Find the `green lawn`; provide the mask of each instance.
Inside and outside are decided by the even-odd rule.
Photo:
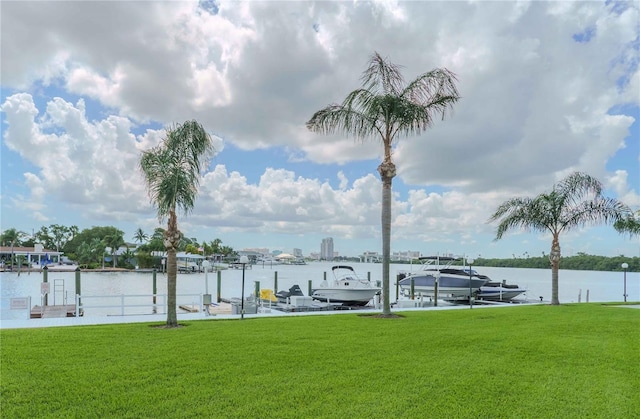
[[[133,324],[10,330],[1,330],[1,415],[6,418],[77,417],[114,417],[319,418],[423,418],[480,417],[627,418],[640,417],[640,310],[592,304],[575,304],[552,307],[544,305],[464,310],[404,312],[401,319],[380,319],[354,314],[182,322],[186,327],[165,330],[148,324]]]

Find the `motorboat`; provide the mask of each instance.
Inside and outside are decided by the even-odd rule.
[[[291,297],[298,296],[304,296],[304,295],[299,285],[294,285],[288,290],[283,290],[276,292],[275,297],[277,298],[277,302],[280,303],[287,304],[290,300]]]
[[[467,299],[479,291],[481,287],[491,280],[488,276],[478,274],[477,272],[463,269],[458,267],[452,267],[453,262],[460,261],[460,258],[444,256],[427,256],[418,258],[423,265],[420,271],[405,273],[401,272],[398,276],[398,284],[404,294],[410,294],[413,281],[413,290],[414,294],[420,294],[430,296],[434,296],[436,282],[438,286],[438,298],[445,299]]]
[[[330,282],[324,279],[317,290],[313,288],[311,296],[313,299],[329,303],[337,303],[348,306],[365,306],[373,299],[376,294],[380,293],[381,288],[373,286],[370,280],[359,278],[355,271],[351,266],[345,265],[332,266],[332,272],[334,279]]]
[[[501,282],[488,282],[481,286],[476,297],[479,299],[493,301],[507,302],[527,291],[526,289],[514,284],[507,284],[505,279]]]

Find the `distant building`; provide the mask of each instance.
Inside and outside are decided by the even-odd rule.
[[[303,256],[302,250],[298,248],[293,248],[293,256],[297,257],[298,258],[302,258]]]
[[[333,239],[329,237],[330,238],[326,238],[322,239],[321,246],[321,259],[326,260],[333,260],[334,256],[333,243]]]
[[[361,260],[366,263],[374,263],[379,262],[382,260],[382,256],[377,252],[370,251],[366,251],[361,255],[360,256]]]
[[[422,254],[418,251],[402,251],[400,252],[393,252],[391,256],[391,260],[400,261],[409,261],[420,258]]]

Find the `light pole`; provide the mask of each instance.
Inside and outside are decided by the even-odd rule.
[[[244,317],[245,312],[244,307],[244,297],[245,275],[245,267],[248,262],[248,258],[246,255],[242,255],[239,260],[242,265],[242,285],[241,306],[241,321]]]
[[[624,292],[623,296],[624,298],[624,302],[627,302],[627,297],[626,278],[626,273],[629,265],[625,262],[626,263],[622,263],[621,267],[623,268],[624,272]]]
[[[469,266],[469,302],[470,308],[471,310],[473,306],[472,297],[472,265],[474,261],[474,258],[470,258],[466,260]]]

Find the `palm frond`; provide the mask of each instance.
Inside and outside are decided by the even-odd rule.
[[[187,213],[193,209],[202,171],[205,163],[214,151],[212,139],[200,124],[195,121],[188,121],[183,124],[178,124],[168,129],[166,135],[161,144],[142,153],[139,166],[144,176],[150,199],[157,207],[159,220],[165,218],[173,211],[180,209]]]
[[[602,192],[602,183],[595,178],[585,173],[579,172],[574,172],[556,184],[553,189],[556,192],[562,195],[572,203],[576,204],[579,203],[589,196],[596,197],[600,196]]]
[[[626,218],[631,212],[627,206],[615,199],[603,197],[582,202],[577,205],[569,207],[561,225],[562,230],[568,230],[572,228],[592,225],[605,224],[615,224]]]
[[[364,72],[361,78],[363,87],[377,95],[380,94],[388,94],[399,95],[404,84],[404,79],[401,72],[401,66],[388,62],[376,52],[371,57],[368,68]]]
[[[347,136],[354,136],[355,138],[362,139],[369,137],[373,133],[378,132],[375,122],[359,111],[341,105],[333,104],[316,112],[306,124],[307,128],[314,132],[325,134],[341,133]]]

